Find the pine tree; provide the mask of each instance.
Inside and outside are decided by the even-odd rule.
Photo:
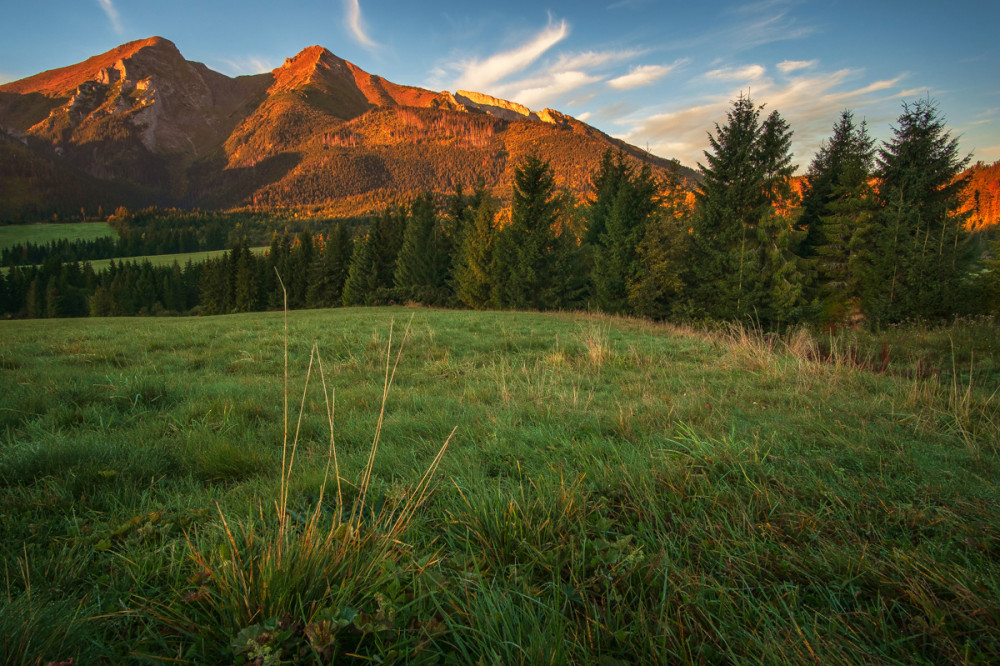
[[[761,124],[760,111],[749,98],[741,96],[734,104],[724,126],[716,125],[715,135],[709,134],[710,150],[705,152],[707,165],[700,165],[704,181],[696,194],[697,212],[693,221],[691,268],[684,281],[690,286],[693,309],[715,319],[753,319],[766,323],[779,322],[787,318],[801,291],[801,280],[792,251],[792,230],[782,209],[790,199],[791,156],[789,152],[791,133],[786,122],[775,111]]]
[[[620,154],[611,174],[594,180],[601,183],[601,189],[593,205],[592,218],[603,219],[604,230],[593,247],[593,285],[596,304],[603,311],[616,313],[628,310],[628,291],[638,278],[640,267],[637,249],[645,234],[647,222],[660,206],[657,183],[653,179],[648,164],[638,171],[624,163]],[[588,229],[588,237],[593,235]]]
[[[394,287],[394,279],[396,267],[401,249],[407,220],[407,209],[402,206],[395,210],[388,208],[381,217],[375,219],[370,229],[369,238],[372,273],[371,280],[374,288],[370,297],[373,301],[388,300]]]
[[[866,254],[861,288],[862,304],[867,318],[882,322],[892,322],[915,317],[938,319],[953,314],[953,299],[968,265],[968,236],[964,228],[965,213],[961,213],[961,193],[967,181],[959,176],[971,158],[959,156],[958,142],[946,129],[935,105],[928,100],[904,105],[891,139],[878,150],[876,174],[879,180],[877,195],[880,211],[864,240]]]
[[[493,272],[495,281],[492,299],[499,308],[544,310],[553,307],[551,286],[556,237],[555,228],[563,203],[562,198],[557,194],[554,177],[549,162],[544,162],[535,155],[529,155],[516,167],[510,225],[501,231],[495,251]]]
[[[489,306],[492,281],[491,270],[494,248],[498,231],[496,226],[497,204],[493,199],[486,197],[475,211],[471,222],[463,236],[463,243],[456,255],[455,280],[455,292],[461,302],[473,309],[483,309]]]
[[[984,309],[986,313],[1000,316],[1000,236],[991,244],[990,255],[985,263],[985,269],[981,277],[983,289],[984,303]]]
[[[256,280],[257,272],[255,259],[245,239],[232,248],[235,259],[235,265],[231,265],[230,269],[233,273],[234,279],[233,309],[237,312],[250,312],[255,310],[257,305],[257,296],[258,290]]]
[[[448,275],[450,257],[445,246],[445,234],[436,214],[433,196],[429,191],[416,198],[412,206],[412,213],[408,219],[394,277],[394,284],[400,297],[416,300],[428,304],[440,304],[444,299],[443,293]]]
[[[347,276],[343,290],[342,301],[345,306],[366,305],[373,303],[376,296],[376,290],[375,259],[373,255],[373,247],[370,237],[366,236],[355,240]]]
[[[339,222],[325,239],[322,257],[316,262],[306,301],[310,307],[335,307],[341,305],[343,292],[351,257],[352,247],[347,225]]]
[[[808,264],[810,276],[807,300],[816,303],[821,323],[834,326],[854,318],[860,311],[858,246],[875,212],[874,193],[871,186],[871,178],[874,161],[874,145],[865,124],[855,125],[851,111],[844,111],[834,128],[830,140],[822,146],[812,162],[807,176],[803,199],[803,213],[799,221],[807,233],[799,250]]]
[[[758,298],[752,289],[753,276],[760,268],[754,260],[754,228],[767,213],[770,206],[764,188],[764,168],[757,158],[760,133],[759,111],[748,97],[741,96],[734,104],[723,127],[716,124],[715,136],[709,134],[710,151],[705,151],[707,165],[699,165],[704,179],[696,195],[697,213],[693,221],[691,275],[685,280],[691,285],[695,306],[708,316],[720,319],[751,317]]]
[[[688,212],[683,200],[683,192],[674,178],[668,186],[668,195],[659,209],[646,224],[644,236],[636,249],[638,264],[638,274],[628,287],[628,303],[630,311],[637,315],[654,319],[665,319],[674,312],[684,291],[683,274],[685,259],[689,253]]]

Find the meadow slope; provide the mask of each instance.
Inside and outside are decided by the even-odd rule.
[[[349,308],[288,313],[289,445],[300,427],[294,462],[284,442],[282,313],[196,318],[0,321],[0,544],[6,581],[0,599],[3,663],[117,663],[124,659],[174,659],[187,663],[402,661],[412,663],[986,663],[1000,661],[1000,492],[997,324],[987,321],[933,333],[897,330],[882,342],[813,341],[802,333],[782,341],[743,332],[707,334],[637,321],[585,315]],[[390,330],[394,356],[409,321],[409,332],[386,403],[367,490],[364,473],[381,412]],[[333,398],[337,467],[328,467],[328,416],[314,358],[308,392],[303,389],[315,342]],[[457,425],[427,495],[419,499],[420,478]]]

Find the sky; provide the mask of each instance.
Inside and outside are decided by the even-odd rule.
[[[888,139],[905,102],[933,100],[963,152],[988,164],[1000,158],[1000,0],[769,0],[738,2],[679,0],[527,1],[476,3],[439,0],[313,0],[257,1],[40,0],[34,3],[0,0],[0,83],[78,62],[128,41],[157,35],[173,41],[185,57],[232,76],[270,71],[307,46],[318,44],[365,70],[397,83],[439,90],[472,90],[519,102],[535,110],[554,108],[658,155],[697,168],[716,123],[723,123],[734,99],[747,94],[768,113],[775,109],[792,125],[794,159],[803,173],[843,110],[851,110],[879,141]]]

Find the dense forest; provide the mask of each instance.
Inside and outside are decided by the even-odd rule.
[[[932,102],[905,104],[890,139],[877,147],[865,126],[845,110],[810,165],[800,187],[792,184],[791,128],[776,110],[765,117],[749,97],[740,97],[711,135],[694,203],[680,182],[656,180],[650,170],[608,150],[591,180],[589,200],[581,203],[558,185],[554,165],[530,154],[517,163],[509,206],[503,205],[482,185],[469,194],[459,186],[445,198],[427,192],[374,218],[273,231],[273,226],[250,215],[238,220],[224,214],[115,214],[117,239],[14,249],[3,254],[4,265],[14,265],[0,280],[0,311],[14,317],[98,316],[173,313],[217,314],[282,308],[281,276],[291,308],[414,302],[433,306],[545,310],[585,308],[657,319],[749,320],[770,328],[801,322],[830,327],[862,323],[889,324],[910,319],[937,320],[1000,312],[1000,243],[996,229],[983,229],[987,203],[968,196],[970,179],[982,179],[981,189],[995,186],[996,165],[971,169]],[[87,260],[212,249],[231,248],[222,258],[166,268],[124,260],[96,274]],[[258,256],[249,248],[264,241],[269,231],[270,251]]]

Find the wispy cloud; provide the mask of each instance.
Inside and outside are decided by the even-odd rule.
[[[687,60],[682,60],[669,65],[642,65],[631,69],[629,73],[615,78],[608,81],[608,85],[613,88],[620,90],[627,90],[650,85],[668,74]]]
[[[219,71],[233,76],[259,74],[273,70],[276,66],[273,61],[267,58],[251,55],[248,56],[223,59],[219,61]]]
[[[598,68],[605,67],[630,60],[645,54],[645,50],[637,49],[624,49],[625,50],[590,51],[572,54],[561,54],[556,62],[552,65],[552,69],[560,69],[565,70]]]
[[[120,35],[123,34],[123,27],[118,13],[111,0],[97,0],[98,4],[107,16],[115,32]]]
[[[517,89],[512,90],[508,97],[531,108],[546,106],[552,103],[561,96],[587,85],[600,81],[600,78],[581,71],[556,71],[535,79],[516,83]]]
[[[487,90],[499,81],[524,70],[537,60],[546,52],[569,35],[569,27],[564,19],[555,24],[551,23],[531,40],[515,48],[489,57],[484,60],[471,60],[460,64],[461,73],[454,83],[455,89],[471,89],[479,91]]]
[[[816,60],[803,61],[799,60],[797,61],[788,60],[781,62],[776,65],[777,69],[784,73],[790,73],[802,69],[806,69],[814,67],[818,61]]]
[[[778,83],[763,75],[755,79],[752,95],[754,102],[766,104],[767,112],[777,109],[792,127],[794,160],[802,167],[806,166],[821,143],[828,137],[840,111],[846,108],[854,109],[858,117],[865,118],[873,128],[885,128],[896,116],[898,109],[893,103],[911,96],[912,90],[901,89],[902,75],[888,79],[862,82],[863,71],[843,69],[790,77]],[[691,166],[704,161],[703,150],[708,147],[707,134],[716,122],[723,123],[734,98],[747,91],[743,88],[725,91],[700,100],[691,106],[662,112],[650,110],[643,116],[638,115],[619,123],[628,130],[620,137],[636,145],[649,144],[655,153],[676,158]],[[718,79],[732,83],[739,80],[723,76]]]
[[[344,0],[345,16],[345,20],[347,27],[357,42],[366,48],[371,49],[375,48],[379,45],[365,32],[359,0]]]
[[[757,80],[764,76],[766,69],[764,66],[757,64],[736,68],[722,68],[709,71],[704,75],[707,79],[721,81],[749,82]]]

